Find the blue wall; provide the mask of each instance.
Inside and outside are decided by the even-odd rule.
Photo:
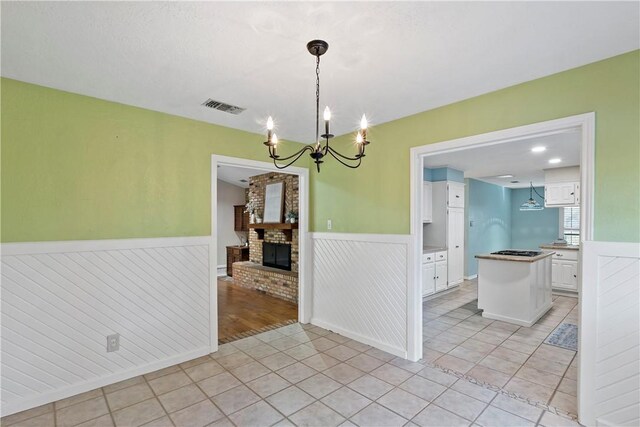
[[[458,182],[462,183],[465,182],[464,177],[464,172],[450,168],[444,168],[437,168],[433,169],[425,168],[423,170],[423,177],[425,181],[437,182],[442,181],[447,181]]]
[[[558,238],[559,228],[559,208],[546,208],[540,211],[519,211],[520,205],[529,199],[529,189],[510,189],[472,179],[466,179],[465,198],[465,276],[472,276],[477,274],[477,265],[476,254],[487,253],[503,249],[537,249],[540,244],[549,243]],[[537,192],[543,195],[544,188],[536,188]]]
[[[478,254],[491,252],[511,247],[512,211],[512,198],[511,189],[467,178],[465,192],[465,218],[466,222],[465,239],[465,249],[466,253],[465,262],[465,276],[471,276],[477,274],[477,261],[474,256]]]
[[[559,237],[559,208],[546,208],[540,211],[520,211],[519,208],[522,203],[529,199],[529,189],[512,189],[512,207],[511,220],[512,226],[511,243],[511,247],[515,249],[538,249],[539,244],[550,243]],[[544,187],[536,187],[537,193],[544,194]],[[533,197],[537,200],[542,203],[539,197],[534,192]]]

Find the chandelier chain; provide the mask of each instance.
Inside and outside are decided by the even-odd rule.
[[[320,57],[318,54],[316,57],[316,144],[319,151],[319,109],[320,91],[320,82],[319,71]]]

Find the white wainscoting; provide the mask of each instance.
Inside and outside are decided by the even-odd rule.
[[[401,357],[407,358],[407,299],[409,235],[383,235],[324,233],[312,233],[314,266],[313,267],[313,306],[311,323],[373,346]]]
[[[2,355],[1,389],[2,415],[7,415],[194,358],[209,353],[209,237],[136,239],[2,244],[2,307]],[[106,353],[106,335],[120,333],[120,351]]]
[[[590,241],[583,244],[582,255],[581,324],[579,346],[579,420],[583,425],[618,426],[640,426],[640,246],[636,243],[615,243]]]

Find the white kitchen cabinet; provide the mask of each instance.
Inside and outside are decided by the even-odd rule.
[[[448,262],[435,262],[435,273],[436,277],[435,282],[435,292],[441,291],[447,289],[448,285],[448,277],[447,266]]]
[[[552,288],[558,290],[576,292],[578,291],[578,252],[574,250],[555,250],[552,260]]]
[[[450,182],[447,185],[448,190],[447,193],[447,203],[448,207],[453,208],[464,208],[464,184],[460,183]]]
[[[436,288],[436,283],[435,262],[429,262],[427,263],[423,263],[422,270],[422,292],[423,296],[427,296],[433,294]]]
[[[423,218],[423,223],[431,223],[433,218],[433,213],[432,194],[433,192],[432,187],[432,183],[427,181],[423,181],[423,206],[422,210]]]
[[[448,277],[449,287],[457,285],[463,281],[464,277],[464,210],[459,208],[448,208],[447,223],[448,249],[447,253]]]
[[[545,207],[554,207],[577,206],[579,205],[579,192],[580,187],[578,182],[564,182],[560,183],[549,183],[545,184]]]

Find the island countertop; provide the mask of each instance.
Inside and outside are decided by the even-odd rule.
[[[481,259],[485,259],[505,261],[511,261],[532,263],[545,258],[551,256],[556,253],[553,251],[543,251],[540,255],[532,257],[517,256],[507,255],[503,255],[485,254],[475,255],[475,258]]]

